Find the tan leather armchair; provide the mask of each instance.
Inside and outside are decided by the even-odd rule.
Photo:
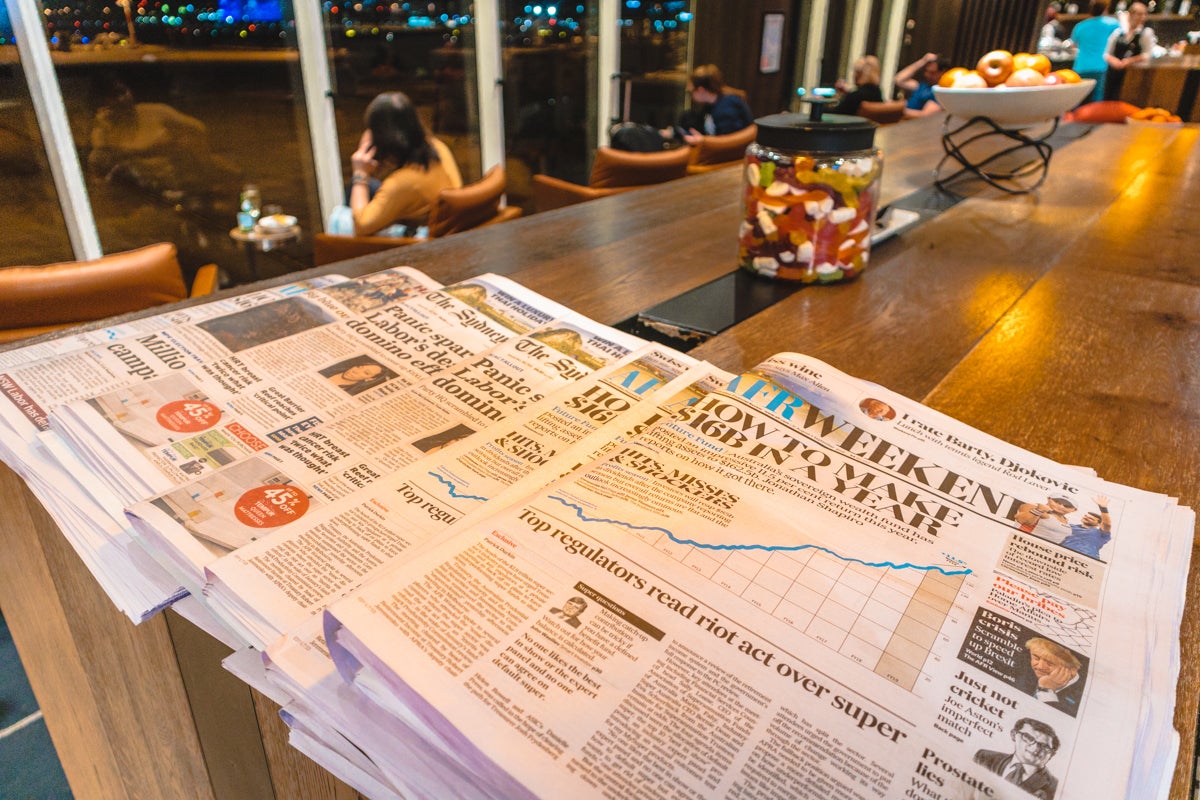
[[[882,125],[899,123],[905,119],[904,111],[907,102],[903,100],[881,102],[865,101],[860,103],[859,110],[857,115]]]
[[[480,180],[457,189],[447,189],[440,192],[429,222],[430,236],[436,238],[482,226],[504,222],[517,218],[522,214],[520,207],[500,205],[506,190],[506,171],[501,165],[492,167]]]
[[[690,156],[689,148],[648,153],[630,152],[601,147],[597,149],[588,185],[583,186],[542,174],[533,175],[533,193],[535,206],[538,211],[544,211],[685,177]]]
[[[0,342],[9,342],[67,327],[211,293],[216,288],[218,277],[217,265],[207,264],[199,270],[190,291],[185,284],[174,244],[159,243],[130,251],[112,254],[92,261],[66,262],[42,266],[23,266],[0,268]]]
[[[492,168],[477,182],[455,189],[442,190],[430,215],[429,226],[429,238],[438,238],[474,228],[504,222],[520,217],[522,212],[518,206],[500,206],[506,189],[506,171],[498,165]],[[338,261],[413,244],[424,240],[410,237],[352,236],[318,233],[314,236],[313,247],[314,264],[318,266]]]
[[[757,126],[753,124],[742,130],[727,134],[702,137],[699,143],[690,146],[689,153],[688,174],[700,174],[743,162],[746,147],[754,141],[757,135]]]

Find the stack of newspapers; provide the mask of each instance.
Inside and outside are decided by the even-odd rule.
[[[798,354],[781,353],[738,375],[589,320],[502,277],[487,275],[443,287],[415,270],[399,268],[352,280],[330,276],[0,354],[0,456],[25,479],[119,609],[138,622],[171,604],[235,650],[225,667],[282,705],[294,745],[368,797],[1081,798],[1166,796],[1180,743],[1172,727],[1183,603],[1195,515],[1170,498],[1119,485],[1006,444],[904,397]]]

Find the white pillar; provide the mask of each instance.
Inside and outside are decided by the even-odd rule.
[[[297,34],[299,55],[317,189],[322,221],[328,220],[334,207],[345,203],[345,193],[329,63],[329,44],[326,38],[321,4],[316,2],[298,2],[293,4]]]
[[[43,17],[36,0],[8,0],[7,4],[24,72],[74,255],[77,260],[93,260],[103,255],[78,156],[74,143],[60,89],[54,70],[44,29]]]
[[[624,116],[618,106],[620,79],[620,33],[619,0],[600,0],[598,25],[599,29],[597,64],[597,114],[597,146],[609,145],[609,129],[613,120]]]
[[[494,0],[482,0],[474,4],[475,14],[474,24],[481,155],[481,166],[484,173],[493,166],[504,164],[505,159],[502,50],[500,41],[501,29],[499,15],[499,3]]]

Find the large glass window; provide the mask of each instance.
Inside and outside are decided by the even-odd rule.
[[[687,100],[686,83],[690,68],[690,37],[693,15],[690,1],[646,2],[639,0],[622,0],[620,62],[623,84],[617,118],[663,128],[676,124]]]
[[[333,68],[334,105],[344,175],[350,176],[349,156],[359,144],[366,106],[378,93],[400,91],[412,99],[427,130],[450,147],[465,182],[477,180],[481,175],[475,44],[475,25],[470,2],[445,2],[345,4],[324,0],[324,12]]]
[[[305,237],[264,252],[230,238],[242,186],[257,184],[264,204],[297,217],[306,231],[319,230],[320,218],[291,4],[282,0],[204,0],[184,4],[162,0],[81,0],[68,4],[43,1],[46,31],[104,251],[115,252],[159,241],[174,241],[187,274],[206,262],[218,263],[234,283],[281,274],[312,265]]]
[[[505,136],[509,182],[509,202],[531,210],[530,176],[539,172],[579,183],[586,183],[596,142],[597,117],[596,78],[598,11],[595,2],[533,3],[523,0],[504,0],[500,3],[504,85]]]
[[[4,220],[4,245],[0,249],[0,266],[36,265],[73,260],[72,250],[16,45],[6,0],[0,0],[0,220]]]

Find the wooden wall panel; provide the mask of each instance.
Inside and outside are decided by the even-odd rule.
[[[946,55],[954,64],[972,67],[981,56],[992,49],[1006,49],[1014,52],[1028,50],[1034,46],[1043,19],[1045,3],[1041,0],[910,0],[909,18],[915,23],[907,35],[898,67],[903,67],[930,51]]]
[[[751,109],[757,117],[787,109],[790,99],[794,60],[797,56],[795,33],[798,17],[796,8],[802,4],[797,0],[762,0],[732,3],[719,0],[695,0],[694,65],[714,63],[724,72],[727,84],[745,90]],[[765,75],[759,73],[759,61],[762,33],[763,15],[772,12],[785,14],[785,31],[780,71]]]
[[[160,616],[136,626],[118,612],[38,502],[13,472],[0,464],[0,543],[5,557],[0,558],[0,602],[74,796],[81,798],[210,800],[214,797],[166,625]]]

